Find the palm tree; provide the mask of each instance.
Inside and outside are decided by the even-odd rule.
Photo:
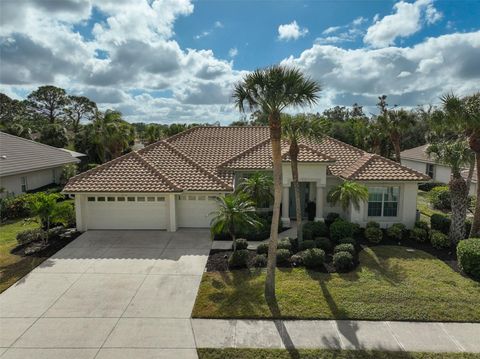
[[[290,144],[289,149],[289,154],[291,162],[292,178],[295,196],[297,231],[298,242],[302,242],[303,238],[302,231],[302,214],[300,189],[298,171],[299,141],[303,138],[315,140],[320,140],[328,130],[328,125],[327,121],[311,115],[299,114],[295,116],[285,115],[282,118],[282,134],[284,138],[288,140]]]
[[[480,183],[480,95],[480,91],[472,95],[460,98],[452,94],[445,95],[441,98],[444,111],[446,115],[446,124],[451,130],[455,130],[459,133],[463,134],[468,141],[470,148],[475,154],[475,158],[477,170],[477,183]],[[476,237],[480,236],[480,200],[480,186],[477,185],[477,197],[470,237]]]
[[[247,198],[246,195],[232,194],[218,197],[216,198],[218,207],[216,211],[209,214],[212,216],[211,225],[211,229],[212,235],[219,234],[227,232],[231,237],[233,241],[233,251],[236,251],[236,231],[243,226],[259,226],[260,224],[256,217],[254,202]]]
[[[473,154],[466,141],[458,141],[443,141],[429,145],[426,150],[427,154],[431,155],[439,162],[447,165],[451,167],[452,177],[448,184],[450,191],[452,212],[449,236],[450,242],[455,246],[461,240],[465,238],[465,225],[466,213],[468,205],[468,189],[466,181],[461,175],[461,169],[472,161]]]
[[[327,198],[330,203],[334,205],[340,203],[343,210],[346,211],[349,207],[351,203],[355,209],[359,210],[361,202],[367,201],[369,196],[367,187],[361,184],[354,181],[343,181],[342,183],[332,188],[329,192]]]
[[[244,178],[237,188],[237,193],[243,193],[249,197],[253,201],[257,207],[260,205],[266,205],[268,206],[273,198],[272,190],[273,188],[273,180],[271,176],[265,173],[257,172],[246,178]]]
[[[39,192],[31,197],[28,204],[30,210],[33,215],[39,217],[43,227],[47,232],[47,233],[44,239],[46,245],[48,241],[48,232],[50,228],[50,222],[56,211],[57,203],[58,199],[62,197],[62,196],[56,193],[52,193],[48,194],[43,192]]]
[[[275,284],[276,254],[278,238],[278,225],[280,217],[280,209],[282,193],[281,137],[281,113],[287,106],[298,106],[311,105],[317,103],[320,86],[314,81],[304,76],[299,69],[280,66],[273,66],[265,69],[258,69],[246,75],[241,82],[235,85],[233,97],[237,108],[243,113],[246,104],[253,110],[259,109],[263,114],[268,115],[272,153],[274,185],[274,196],[273,213],[268,254],[267,271],[265,290],[265,296],[269,299],[275,299]]]

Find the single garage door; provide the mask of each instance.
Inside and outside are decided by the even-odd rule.
[[[165,197],[159,196],[87,196],[87,229],[167,229],[167,218],[166,201]]]
[[[211,219],[210,213],[216,210],[217,206],[216,201],[216,196],[200,195],[176,195],[176,203],[177,227],[204,228],[209,228]]]

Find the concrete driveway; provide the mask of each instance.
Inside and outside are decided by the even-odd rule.
[[[190,319],[191,312],[211,244],[208,230],[180,230],[175,233],[156,231],[90,231],[85,233],[34,270],[26,277],[0,295],[0,354],[1,358],[151,358],[196,358],[195,342]]]

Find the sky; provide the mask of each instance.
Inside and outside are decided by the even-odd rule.
[[[367,112],[374,112],[378,96],[386,93],[390,105],[409,107],[438,103],[441,95],[450,91],[460,95],[467,95],[480,90],[480,1],[476,0],[368,0],[288,0],[270,1],[235,0],[0,0],[0,91],[14,98],[23,98],[39,86],[49,84],[64,88],[71,94],[87,96],[98,103],[101,108],[119,110],[129,122],[186,123],[229,123],[240,118],[231,98],[233,86],[249,71],[275,64],[298,67],[308,76],[319,82],[322,88],[318,104],[311,108],[291,108],[290,112],[304,111],[319,112],[334,106],[350,106],[354,103],[364,106]]]

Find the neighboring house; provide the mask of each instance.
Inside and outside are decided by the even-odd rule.
[[[64,150],[1,132],[0,133],[0,185],[3,189],[2,195],[15,195],[36,189],[54,183],[59,183],[62,170],[64,165],[81,162],[76,157],[81,154],[76,152],[74,157],[71,151]]]
[[[401,163],[405,166],[427,175],[432,178],[433,181],[439,182],[447,184],[450,180],[451,176],[451,169],[449,166],[437,162],[426,153],[426,151],[428,144],[424,145],[402,151],[400,155],[401,157]],[[476,195],[476,177],[475,173],[470,184],[469,195]],[[462,176],[466,178],[468,174],[468,170],[462,172]]]
[[[75,195],[77,228],[82,231],[90,229],[163,229],[174,231],[179,227],[210,227],[210,213],[216,209],[215,197],[233,191],[241,179],[255,171],[272,172],[271,149],[268,127],[195,127],[104,164],[70,179],[63,192]],[[412,227],[416,218],[417,183],[429,180],[425,175],[377,155],[371,154],[326,136],[320,143],[305,141],[300,144],[299,171],[303,203],[313,200],[316,204],[316,219],[321,221],[328,212],[338,212],[351,221],[364,225],[371,220],[379,221],[384,227],[400,221]],[[368,186],[371,200],[356,211],[353,207],[344,213],[339,207],[333,207],[325,200],[329,190],[344,179],[355,180]],[[294,217],[291,168],[287,152],[288,144],[284,142],[282,146],[283,156],[283,184],[282,223],[287,226]]]

